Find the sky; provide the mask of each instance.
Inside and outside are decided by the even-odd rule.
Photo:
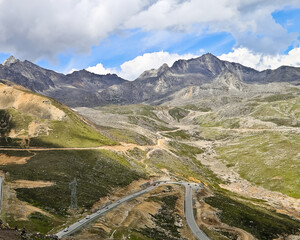
[[[0,63],[12,55],[21,60],[29,60],[43,67],[67,74],[75,70],[87,69],[89,71],[100,74],[115,73],[124,78],[130,80],[136,79],[143,71],[160,67],[164,62],[171,66],[176,60],[194,58],[209,52],[223,60],[240,63],[258,70],[274,69],[282,65],[300,67],[300,0],[62,0],[0,0]]]

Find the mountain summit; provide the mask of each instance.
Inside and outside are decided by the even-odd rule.
[[[4,67],[5,66],[9,66],[8,67],[12,64],[17,62],[20,60],[18,60],[13,56],[11,56],[3,62]]]
[[[222,61],[212,54],[208,53],[196,58],[185,60],[177,60],[170,68],[166,63],[157,69],[148,70],[143,73],[134,81],[125,83],[119,86],[111,87],[99,94],[104,103],[129,104],[142,103],[159,104],[170,101],[175,98],[180,98],[183,93],[187,91],[192,87],[197,89],[197,95],[190,96],[193,98],[203,96],[237,94],[241,96],[249,93],[254,94],[265,88],[260,85],[271,83],[288,83],[297,85],[300,84],[300,68],[289,67],[291,68],[282,67],[275,70],[268,70],[260,72],[254,69],[242,65],[238,63],[233,63],[226,61]]]
[[[152,69],[144,72],[134,81],[129,82],[113,74],[100,75],[89,72],[85,70],[77,71],[66,75],[42,68],[28,61],[21,61],[16,59],[12,56],[3,63],[0,67],[0,78],[9,80],[32,90],[54,98],[69,106],[74,107],[84,106],[91,107],[108,104],[125,104],[142,103],[159,104],[179,97],[182,92],[187,91],[186,88],[194,87],[198,89],[193,97],[211,95],[238,94],[242,96],[249,93],[255,94],[260,89],[265,89],[260,85],[272,83],[300,85],[300,68],[283,66],[274,70],[266,70],[261,72],[234,62],[222,61],[212,54],[208,53],[196,58],[185,60],[178,60],[170,68],[166,63],[157,69]]]
[[[76,71],[71,74],[66,75],[42,68],[35,64],[27,60],[21,61],[11,56],[0,65],[0,78],[8,80],[25,87],[31,90],[56,99],[71,107],[80,106],[96,106],[102,103],[97,97],[99,92],[111,86],[121,84],[127,81],[114,74],[99,75],[86,71],[87,70]]]

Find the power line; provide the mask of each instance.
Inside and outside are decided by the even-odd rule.
[[[70,209],[76,210],[78,209],[77,196],[77,181],[75,177],[73,181],[69,183],[69,187],[71,191],[71,202]]]

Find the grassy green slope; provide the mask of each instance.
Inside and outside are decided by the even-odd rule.
[[[24,146],[55,147],[93,147],[103,145],[109,145],[116,144],[116,142],[104,136],[95,130],[92,125],[87,123],[85,120],[70,109],[54,100],[31,92],[16,86],[8,86],[1,84],[1,90],[0,105],[4,107],[0,111],[0,145],[5,146],[16,146],[20,145]],[[63,118],[60,116],[64,114]]]
[[[40,136],[34,139],[34,145],[39,145],[40,141],[44,144],[51,145],[57,145],[63,147],[94,147],[102,145],[111,145],[116,144],[116,142],[104,136],[99,133],[85,122],[76,114],[67,107],[59,103],[54,100],[51,100],[53,104],[66,113],[68,117],[61,121],[57,120],[51,121],[50,126],[52,130],[48,136]]]
[[[246,203],[237,198],[233,198],[223,193],[217,193],[216,195],[208,198],[205,198],[205,202],[216,208],[220,210],[219,214],[221,221],[230,225],[243,229],[248,232],[254,235],[258,239],[265,240],[274,239],[278,239],[279,236],[285,236],[289,234],[293,234],[298,233],[300,226],[300,222],[292,219],[284,215],[276,213],[249,203]]]
[[[54,186],[42,188],[24,189],[17,189],[17,196],[21,199],[55,214],[66,215],[70,202],[70,197],[69,182],[76,177],[78,182],[78,204],[81,209],[88,209],[101,197],[105,196],[117,187],[123,187],[128,185],[134,180],[144,177],[144,175],[132,169],[124,157],[112,152],[103,150],[99,151],[91,150],[83,150],[81,151],[46,151],[29,153],[25,152],[8,152],[5,154],[24,156],[32,155],[32,158],[25,165],[12,165],[0,166],[0,169],[5,172],[9,172],[9,181],[21,179],[36,181],[37,180],[52,181],[56,183]]]
[[[220,159],[234,167],[235,170],[240,173],[240,175],[248,180],[264,187],[268,189],[281,192],[293,197],[300,198],[300,180],[299,175],[300,171],[299,156],[300,136],[296,133],[266,132],[253,134],[252,136],[247,136],[232,140],[230,144],[217,148],[217,150]]]

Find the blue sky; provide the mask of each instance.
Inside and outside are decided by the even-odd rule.
[[[127,79],[133,80],[145,70],[158,67],[166,61],[170,66],[176,59],[196,57],[209,52],[225,60],[235,61],[260,70],[267,68],[275,68],[281,65],[300,66],[300,52],[299,48],[300,32],[300,1],[286,0],[263,1],[259,0],[213,0],[209,1],[199,0],[107,0],[91,1],[75,0],[56,1],[44,0],[43,2],[35,0],[27,0],[26,5],[16,0],[5,0],[0,2],[0,61],[2,62],[11,55],[22,60],[27,59],[43,67],[66,73],[72,71],[86,68],[91,71],[101,74],[112,72],[116,73]]]

